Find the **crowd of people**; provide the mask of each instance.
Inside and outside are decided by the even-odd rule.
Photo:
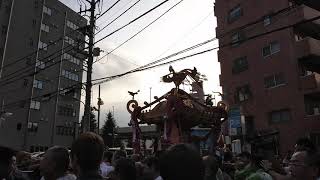
[[[152,155],[144,157],[138,154],[128,155],[124,150],[120,150],[113,153],[105,149],[104,143],[101,137],[94,133],[88,132],[80,135],[73,143],[70,151],[63,147],[54,146],[48,149],[42,157],[38,161],[25,163],[23,153],[14,151],[6,147],[0,147],[0,180],[64,180],[100,180],[104,179],[113,180],[234,180],[319,180],[320,174],[320,156],[316,148],[308,138],[300,139],[297,143],[293,151],[288,153],[284,158],[276,157],[269,157],[265,154],[261,153],[256,153],[242,152],[241,154],[235,155],[228,151],[218,154],[210,154],[203,157],[192,145],[186,144],[178,144],[171,147],[164,151],[157,152]]]

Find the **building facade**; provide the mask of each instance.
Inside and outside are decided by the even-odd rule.
[[[10,117],[6,117],[0,128],[0,145],[4,145],[17,149],[22,149],[30,151],[43,151],[53,145],[61,145],[66,147],[70,147],[78,128],[83,65],[85,58],[83,51],[85,36],[81,31],[87,24],[87,20],[57,0],[35,0],[29,1],[7,0],[2,0],[0,3],[0,24],[1,28],[0,41],[0,91],[1,111],[2,117],[5,112],[13,113]]]
[[[239,0],[215,0],[215,14],[217,18],[218,25],[216,32],[221,47],[218,52],[218,57],[221,67],[220,83],[222,87],[224,99],[233,107],[240,107],[242,118],[242,134],[237,134],[246,141],[254,137],[260,137],[264,134],[272,134],[273,139],[279,144],[275,148],[280,147],[279,151],[283,153],[292,148],[298,138],[308,136],[319,146],[320,142],[320,76],[312,67],[311,63],[320,60],[320,24],[320,20],[302,24],[264,35],[259,35],[273,30],[319,16],[320,12],[311,6],[297,5],[295,1],[281,0],[249,0],[245,1]]]

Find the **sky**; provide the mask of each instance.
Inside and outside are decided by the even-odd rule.
[[[161,18],[141,33],[108,56],[93,65],[93,79],[120,74],[156,60],[215,37],[216,19],[214,15],[214,0],[184,0]],[[101,115],[100,126],[104,123],[107,112],[114,112],[114,116],[118,126],[127,126],[130,119],[130,115],[126,109],[126,104],[131,98],[127,91],[135,91],[140,90],[139,94],[135,97],[140,106],[145,101],[149,102],[151,90],[151,97],[156,96],[160,97],[175,86],[172,84],[166,84],[160,81],[161,77],[169,73],[168,68],[171,64],[175,70],[179,71],[183,69],[196,67],[201,74],[206,74],[208,81],[204,81],[204,89],[205,93],[210,94],[214,91],[222,92],[219,83],[220,65],[217,59],[217,49],[210,52],[170,64],[142,72],[134,73],[112,81],[101,84],[101,97],[105,104],[101,108]],[[162,6],[137,21],[95,45],[105,51],[100,54],[102,56],[111,51],[120,44],[128,39],[175,4],[181,0],[170,0]],[[133,8],[112,24],[96,36],[94,40],[98,40],[134,19],[163,1],[164,0],[141,0]],[[121,0],[118,4],[103,16],[97,20],[97,29],[101,28],[110,22],[137,0]],[[85,0],[60,0],[62,2],[79,13],[81,1],[83,10]],[[214,41],[202,47],[170,59],[171,60],[218,46],[218,41]],[[117,0],[103,0],[98,9],[104,11],[113,4]],[[94,86],[92,90],[92,104],[97,106],[98,90],[98,86]],[[184,87],[187,93],[190,87]],[[82,117],[83,111],[82,106],[80,117]],[[84,103],[84,95],[82,99]]]

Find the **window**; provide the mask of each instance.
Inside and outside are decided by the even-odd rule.
[[[235,74],[242,72],[248,69],[248,64],[247,57],[242,57],[235,59],[233,62],[233,64],[232,73]]]
[[[7,35],[7,26],[3,25],[2,24],[1,33],[5,35],[6,33]]]
[[[29,44],[32,48],[34,46],[34,42],[32,38],[29,38]]]
[[[274,74],[270,76],[268,76],[264,78],[264,84],[265,88],[269,88],[276,87],[282,85],[286,83],[284,77],[285,76],[281,73],[277,74]]]
[[[2,7],[3,1],[4,0],[0,0],[0,9]]]
[[[34,80],[33,86],[34,88],[43,89],[43,82],[39,80]]]
[[[320,98],[318,96],[314,95],[310,94],[312,95],[305,95],[304,98],[305,109],[306,115],[320,115]]]
[[[241,6],[238,6],[234,8],[235,9],[230,10],[228,18],[228,22],[231,23],[239,19],[243,14],[243,12]]]
[[[37,132],[38,130],[38,123],[28,122],[28,131],[31,132]]]
[[[310,71],[304,66],[300,64],[299,67],[299,72],[300,76],[305,77],[303,76],[308,76],[314,74],[314,72]]]
[[[17,129],[16,127],[17,131],[20,131],[22,128],[22,123],[17,123]]]
[[[68,60],[72,63],[79,65],[80,65],[80,62],[82,62],[78,59],[74,57],[69,54],[65,53],[63,56],[63,59]]]
[[[64,106],[60,105],[58,108],[58,114],[62,116],[75,117],[76,115],[76,113],[74,109],[70,106],[66,105]]]
[[[67,36],[65,36],[65,42],[71,45],[75,45],[75,41],[71,38]]]
[[[320,133],[310,133],[310,139],[315,145],[319,147],[320,145]]]
[[[243,42],[244,39],[245,41],[245,36],[243,32],[238,32],[236,33],[231,36],[231,40],[232,46],[237,46]]]
[[[52,12],[51,9],[45,6],[43,6],[43,13],[47,14],[47,15],[51,16]]]
[[[31,109],[40,110],[40,102],[38,101],[31,100],[30,107]]]
[[[280,52],[280,45],[279,43],[275,41],[275,42],[270,43],[269,45],[263,48],[263,57],[267,57],[274,54],[278,52]]]
[[[79,76],[76,74],[66,70],[62,70],[61,75],[66,78],[71,80],[78,81],[79,81]]]
[[[73,136],[74,134],[74,128],[72,127],[61,126],[57,126],[56,129],[56,133],[57,135],[68,136]]]
[[[39,8],[39,4],[38,0],[35,0],[34,3],[34,8],[37,8],[35,9]]]
[[[37,23],[36,19],[33,19],[32,22],[32,27],[35,27]]]
[[[40,69],[44,69],[45,67],[45,62],[38,60],[36,62],[36,67]]]
[[[273,111],[269,113],[270,119],[270,123],[276,123],[285,122],[289,121],[291,117],[290,116],[290,111],[287,109],[283,110]]]
[[[301,34],[295,33],[294,36],[296,42],[298,42],[306,38],[307,37]]]
[[[47,51],[48,50],[47,47],[48,45],[47,44],[40,41],[39,42],[38,47],[40,50],[44,50]]]
[[[66,23],[67,27],[68,27],[74,30],[77,30],[79,27],[75,24],[68,20],[67,21]]]
[[[49,26],[44,24],[41,24],[41,30],[47,32],[49,32]]]
[[[271,17],[269,16],[265,16],[264,19],[264,26],[267,26],[271,24]]]
[[[236,102],[242,102],[248,100],[251,95],[251,93],[249,85],[244,85],[246,86],[239,87],[237,88],[236,93]]]

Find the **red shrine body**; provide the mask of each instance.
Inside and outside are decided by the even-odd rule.
[[[210,127],[217,138],[211,141],[217,141],[221,131],[221,124],[227,120],[228,116],[228,106],[226,102],[221,101],[214,106],[208,102],[211,96],[210,95],[205,102],[205,96],[203,92],[201,75],[197,72],[196,68],[192,69],[185,69],[179,72],[175,72],[171,66],[169,67],[170,73],[162,77],[162,79],[165,83],[169,83],[173,82],[175,84],[175,88],[160,97],[155,97],[154,101],[150,103],[144,102],[144,106],[139,106],[136,100],[130,100],[127,104],[128,111],[131,115],[131,120],[129,124],[133,130],[132,142],[134,153],[140,153],[141,149],[141,131],[139,125],[144,124],[153,125],[157,125],[157,128],[159,135],[157,144],[161,144],[159,148],[164,149],[174,144],[183,143],[190,143],[197,138],[191,136],[191,128],[197,126]],[[189,84],[197,90],[189,94],[178,87],[187,80],[188,77],[193,82]],[[150,111],[146,110],[152,107]]]

